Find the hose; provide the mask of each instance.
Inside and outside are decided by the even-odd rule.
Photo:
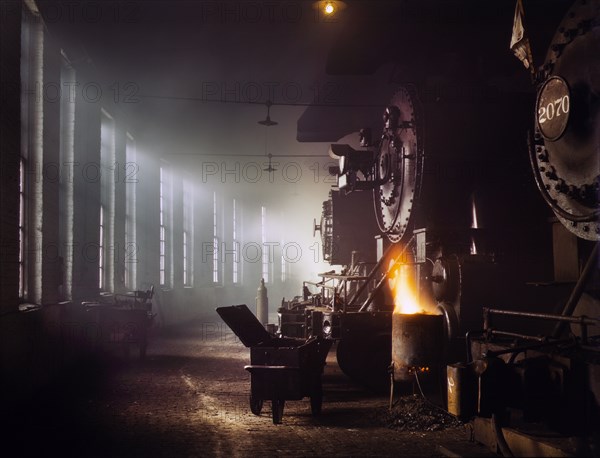
[[[492,428],[494,432],[498,448],[502,456],[507,457],[514,457],[514,456],[507,443],[505,438],[501,427],[499,423],[497,414],[493,412],[491,419]]]

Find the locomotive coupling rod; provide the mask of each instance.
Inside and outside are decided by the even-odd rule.
[[[572,315],[580,298],[584,291],[588,279],[596,266],[596,262],[598,258],[598,247],[599,243],[597,242],[594,247],[578,280],[563,310],[561,315],[566,317]],[[553,337],[558,338],[564,330],[565,322],[561,320],[556,326],[554,330]],[[583,322],[582,327],[583,329]]]

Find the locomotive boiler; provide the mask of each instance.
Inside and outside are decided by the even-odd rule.
[[[337,355],[341,369],[356,380],[379,389],[390,379],[401,382],[424,376],[437,366],[446,377],[445,363],[462,361],[447,367],[447,376],[455,390],[448,391],[447,405],[461,418],[473,418],[479,441],[493,436],[493,446],[507,455],[517,446],[503,434],[511,408],[524,422],[542,421],[566,434],[579,433],[586,438],[598,426],[600,391],[598,324],[600,303],[597,246],[599,238],[600,85],[598,66],[600,51],[600,2],[579,0],[574,2],[530,3],[528,32],[535,62],[544,62],[529,76],[498,36],[498,26],[516,22],[515,10],[496,6],[494,20],[475,8],[454,19],[466,25],[434,26],[402,20],[402,27],[363,30],[362,40],[380,45],[368,59],[347,52],[358,39],[347,37],[328,63],[328,69],[345,74],[363,72],[387,57],[396,60],[385,86],[374,72],[371,99],[380,103],[379,112],[355,95],[356,109],[328,108],[326,116],[318,106],[308,108],[298,123],[298,139],[332,141],[329,154],[337,162],[335,199],[369,194],[371,203],[354,206],[351,213],[323,212],[321,223],[324,247],[337,236],[333,221],[351,216],[359,228],[369,213],[382,235],[374,240],[367,234],[356,245],[369,246],[377,264],[365,271],[365,263],[351,256],[352,245],[348,246],[342,273],[326,272],[314,286],[321,288],[289,307],[306,318],[302,329],[338,340]],[[427,34],[462,45],[451,52]],[[383,87],[391,94],[384,103]],[[444,2],[442,9],[461,2]],[[539,59],[541,50],[548,50],[545,59]],[[411,41],[415,46],[393,46]],[[459,413],[456,406],[471,406]],[[353,94],[362,94],[350,85]]]

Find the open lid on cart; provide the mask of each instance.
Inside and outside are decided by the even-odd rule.
[[[238,337],[246,347],[250,347],[269,342],[272,338],[263,326],[245,304],[231,306],[219,307],[215,310],[224,321]]]

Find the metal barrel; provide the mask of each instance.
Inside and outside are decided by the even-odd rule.
[[[394,313],[392,317],[392,356],[394,381],[404,381],[413,380],[415,371],[426,373],[433,367],[441,362],[442,358],[444,335],[442,315],[420,314],[400,314]]]

